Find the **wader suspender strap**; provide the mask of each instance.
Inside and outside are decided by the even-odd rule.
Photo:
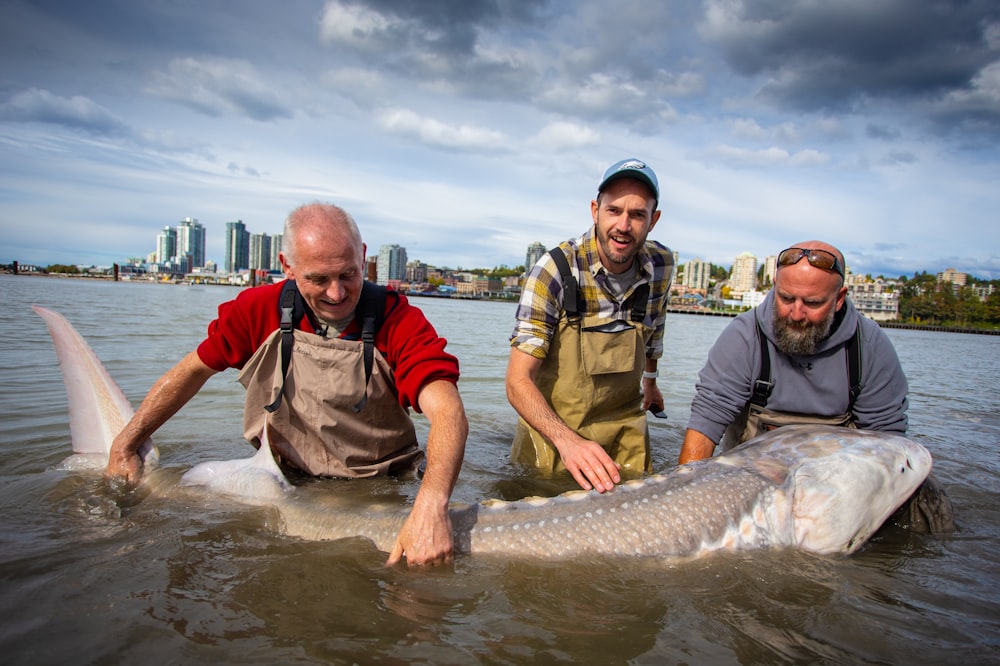
[[[769,346],[759,322],[755,320],[758,340],[760,346],[761,360],[761,368],[758,378],[755,382],[750,402],[761,407],[765,407],[773,387],[771,379]],[[852,412],[854,404],[861,390],[861,332],[859,323],[856,327],[855,334],[846,342],[845,347],[849,380],[849,401],[848,412]]]
[[[634,292],[632,297],[631,320],[634,322],[640,323],[644,320],[648,304],[650,286],[648,282],[639,286]]]
[[[580,320],[580,313],[585,309],[582,300],[582,295],[576,279],[572,274],[565,256],[561,249],[557,247],[548,252],[559,270],[564,291],[564,303],[563,307],[566,312],[569,321],[574,322]],[[650,287],[648,281],[637,288],[632,296],[631,321],[640,323],[644,320],[648,305]]]
[[[375,336],[377,331],[384,319],[387,289],[383,286],[365,282],[362,289],[358,316],[362,317],[362,329],[361,338],[363,342],[363,358],[365,373],[365,385],[366,389],[360,401],[351,408],[355,413],[360,412],[367,403],[367,388],[370,378],[374,362]]]
[[[293,280],[286,280],[281,292],[279,303],[281,339],[282,387],[274,401],[270,404],[265,406],[265,410],[272,414],[278,409],[281,403],[284,387],[284,380],[290,361],[294,337],[294,327],[301,317],[305,306]]]
[[[563,307],[567,314],[568,321],[576,323],[580,319],[581,313],[584,309],[577,280],[572,274],[564,253],[560,248],[556,247],[548,252],[554,261],[561,275],[564,292],[564,302]]]
[[[861,376],[862,370],[861,347],[861,332],[859,323],[856,328],[855,333],[847,342],[845,346],[847,357],[850,392],[848,411],[853,413],[853,407],[857,398],[861,391]]]
[[[769,397],[773,388],[773,382],[771,381],[770,358],[769,350],[766,338],[762,330],[759,322],[755,316],[756,333],[760,348],[761,368],[758,378],[754,383],[750,403],[762,407],[766,406]]]
[[[359,402],[351,408],[356,412],[361,412],[367,401],[367,386],[369,382],[374,362],[375,335],[385,318],[386,297],[387,291],[385,287],[364,282],[356,316],[361,322],[366,391]],[[282,377],[282,387],[274,401],[264,407],[270,414],[278,409],[281,403],[284,387],[284,378],[289,367],[294,339],[294,328],[305,312],[305,305],[294,281],[288,279],[282,289],[279,305],[280,314]]]

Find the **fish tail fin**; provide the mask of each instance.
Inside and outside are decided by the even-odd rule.
[[[134,413],[133,407],[121,389],[111,377],[94,351],[69,322],[59,313],[33,304],[32,309],[45,321],[53,341],[67,393],[73,450],[78,453],[107,455],[115,436],[123,429]],[[145,442],[140,449],[140,456],[148,462],[157,458],[158,454],[151,439]]]

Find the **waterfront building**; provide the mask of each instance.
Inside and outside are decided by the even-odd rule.
[[[156,255],[155,263],[164,264],[173,260],[177,253],[177,231],[167,225],[157,236]]]
[[[241,220],[226,222],[226,242],[224,266],[225,273],[234,274],[249,268],[249,240],[250,234]]]
[[[249,240],[249,261],[248,268],[256,270],[263,270],[270,271],[273,267],[271,263],[271,237],[265,233],[255,233],[250,235]]]
[[[406,276],[406,270],[407,258],[406,249],[398,245],[393,244],[389,245],[382,245],[380,248],[377,263],[377,284],[382,285],[388,285],[392,283],[404,280]]]
[[[688,289],[707,290],[710,280],[711,264],[696,257],[696,258],[686,263],[684,268],[682,285]]]
[[[849,274],[846,283],[849,296],[858,312],[876,321],[894,320],[898,318],[899,310],[899,292],[895,290],[894,285],[885,281],[880,278],[872,280],[860,275]]]
[[[547,251],[547,249],[541,242],[534,242],[528,246],[525,262],[525,275],[529,271]]]
[[[190,255],[189,261],[192,267],[201,267],[205,265],[206,245],[206,237],[205,228],[195,218],[187,217],[176,226],[176,234],[177,244],[176,253],[179,257]]]
[[[753,291],[756,287],[757,259],[752,253],[744,252],[735,258],[730,276],[729,282],[730,294],[735,298],[737,294],[741,294],[748,291]]]
[[[993,283],[985,283],[987,284],[974,285],[973,289],[979,299],[984,302],[994,293],[995,289]]]
[[[777,267],[777,256],[775,255],[765,257],[763,273],[763,285],[768,287],[773,286]]]
[[[418,260],[407,262],[405,276],[407,281],[418,284],[427,282],[427,265]]]
[[[864,285],[870,280],[865,275],[855,274],[848,271],[845,276],[844,283],[849,289],[849,290],[857,286],[863,290],[864,290],[863,284]]]
[[[967,281],[967,273],[959,272],[952,268],[946,268],[944,271],[937,274],[937,279],[938,283],[948,282],[954,285],[965,286]]]
[[[279,256],[282,248],[283,234],[271,234],[271,248],[270,265],[272,270],[282,270],[282,267]]]
[[[741,300],[742,306],[749,309],[756,307],[763,301],[767,293],[765,292],[754,290],[743,292]]]
[[[191,254],[179,254],[171,266],[171,272],[175,274],[186,274],[192,272],[193,268],[193,260]]]

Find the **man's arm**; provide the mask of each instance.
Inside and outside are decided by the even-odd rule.
[[[123,477],[131,484],[138,483],[142,473],[142,461],[137,452],[142,443],[149,439],[153,433],[186,404],[217,371],[203,363],[196,352],[191,352],[166,373],[155,383],[130,421],[115,438],[112,444],[105,476],[110,477]]]
[[[711,457],[716,445],[711,439],[699,431],[687,429],[684,438],[678,464],[681,465],[694,461]]]
[[[520,416],[556,447],[565,466],[580,486],[586,490],[594,489],[600,492],[611,490],[621,479],[618,465],[597,442],[585,439],[568,427],[551,408],[535,384],[535,378],[543,361],[512,347],[506,375],[506,389],[508,400]]]
[[[643,411],[649,410],[651,406],[656,405],[663,409],[664,405],[664,400],[655,377],[646,378],[645,375],[642,379],[643,404],[642,402]],[[658,367],[658,360],[647,356],[645,359],[644,372],[649,373],[656,374]]]
[[[867,329],[861,347],[863,351],[862,390],[853,407],[856,424],[858,428],[906,434],[908,422],[908,384],[895,350],[887,335],[879,326],[870,321],[862,323],[863,329]]]
[[[463,404],[456,385],[446,380],[435,380],[424,386],[417,396],[419,410],[428,417],[430,424],[426,448],[427,464],[414,505],[398,536],[385,566],[393,566],[405,555],[408,565],[440,564],[450,561],[453,555],[453,536],[448,504],[461,468],[468,431],[468,424]]]
[[[725,327],[710,349],[705,364],[699,373],[684,440],[679,458],[679,464],[710,457],[719,441],[724,437],[727,427],[737,418],[751,396],[753,385],[759,371],[759,345],[756,333],[756,311],[750,311],[737,317]],[[759,316],[770,317],[769,309]]]

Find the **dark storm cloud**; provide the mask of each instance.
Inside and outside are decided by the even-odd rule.
[[[267,67],[276,66],[277,54],[290,58],[298,44],[314,42],[319,3],[312,7],[314,14],[304,16],[293,11],[277,12],[267,3],[228,4],[209,4],[187,0],[166,1],[96,0],[86,2],[12,1],[0,7],[0,82],[9,92],[0,95],[2,118],[18,122],[43,122],[99,134],[139,136],[117,118],[129,104],[148,94],[171,101],[210,117],[242,116],[262,123],[291,118],[294,112],[267,81],[267,73],[249,63],[253,57]],[[285,44],[279,47],[260,30],[263,25],[270,31],[281,30]]]
[[[910,151],[904,151],[894,150],[885,155],[880,162],[880,164],[888,166],[897,166],[915,164],[920,160]]]
[[[478,0],[463,2],[440,0],[413,2],[402,0],[374,0],[364,1],[341,0],[327,3],[321,22],[321,36],[328,44],[335,44],[339,51],[353,54],[360,65],[390,72],[417,83],[442,84],[457,93],[485,99],[525,97],[538,79],[537,65],[518,56],[516,48],[488,46],[493,38],[501,34],[506,41],[542,22],[544,4],[530,1]]]
[[[899,138],[900,133],[897,129],[871,123],[866,126],[865,134],[867,137],[875,139],[890,140]]]
[[[444,94],[489,101],[524,101],[542,110],[589,121],[608,120],[637,124],[644,131],[655,131],[677,116],[669,101],[703,89],[702,77],[685,69],[674,69],[680,44],[689,45],[691,36],[665,40],[665,29],[682,14],[690,18],[690,8],[676,10],[661,3],[619,1],[613,9],[599,5],[483,0],[465,3],[440,0],[416,3],[399,0],[337,0],[327,4],[321,24],[322,38],[339,53],[351,53],[361,66],[388,72]]]
[[[396,19],[379,31],[381,39],[378,43],[397,46],[406,45],[428,48],[439,54],[458,57],[473,55],[478,33],[481,29],[495,28],[502,24],[527,25],[542,18],[545,3],[534,0],[423,0],[416,2],[409,0],[344,0],[335,4],[347,7],[367,9],[383,16]]]
[[[188,17],[171,15],[161,10],[171,5],[159,2],[130,2],[126,0],[98,0],[83,2],[48,0],[23,1],[12,0],[0,6],[0,60],[6,86],[29,82],[47,87],[101,83],[102,72],[104,87],[111,88],[131,74],[137,77],[147,62],[161,60],[171,52],[188,51],[208,42],[197,25],[191,25]],[[86,81],[74,81],[84,67],[96,75]]]
[[[126,124],[109,111],[86,97],[74,96],[69,98],[56,96],[46,90],[30,89],[12,95],[0,104],[0,119],[18,122],[39,123],[63,126],[96,135],[116,136],[129,135],[131,131]]]
[[[712,3],[701,28],[705,37],[720,46],[723,57],[733,70],[747,76],[766,75],[769,79],[760,92],[779,104],[806,110],[853,109],[882,98],[947,102],[948,94],[976,89],[983,70],[1000,59],[1000,4],[993,0],[934,2],[902,0],[872,0],[860,2],[789,2],[785,0],[748,0],[736,3]],[[1000,120],[1000,111],[994,101],[993,122]]]
[[[275,34],[314,38],[315,23],[322,7],[322,3],[212,2],[197,0],[91,0],[77,2],[70,0],[5,0],[0,5],[0,54],[14,53],[22,57],[26,51],[40,56],[61,58],[70,64],[78,64],[69,58],[83,58],[87,61],[108,57],[162,57],[164,53],[202,53],[208,55],[223,53],[231,56],[235,53],[278,54],[294,45],[294,40],[275,46]]]
[[[206,3],[193,0],[89,0],[85,3],[52,0],[11,0],[0,4],[0,84],[12,95],[23,95],[25,90],[46,90],[68,99],[85,90],[89,98],[100,101],[104,95],[134,96],[141,91],[151,92],[212,116],[239,114],[261,121],[291,117],[291,113],[264,81],[264,75],[248,64],[252,59],[272,68],[297,56],[299,47],[316,43],[315,30],[321,4],[282,6],[277,3]]]
[[[252,65],[242,60],[181,58],[171,62],[167,71],[156,73],[147,89],[149,93],[173,100],[203,114],[214,117],[230,115],[240,115],[262,122],[291,118],[294,113],[278,96]]]

